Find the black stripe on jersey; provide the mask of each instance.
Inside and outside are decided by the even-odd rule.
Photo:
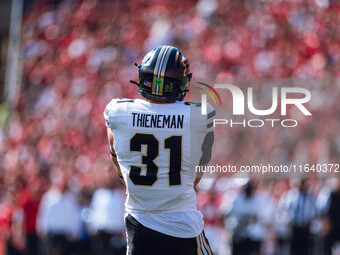
[[[184,102],[185,105],[189,105],[193,104],[197,107],[201,107],[201,103],[199,102]]]
[[[125,100],[117,101],[117,103],[123,103],[128,102],[126,103],[134,102],[134,100],[132,99],[129,99]]]
[[[213,122],[209,123],[208,122],[207,127],[208,129],[212,127],[213,127]]]
[[[207,119],[209,119],[215,116],[216,115],[216,111],[215,110],[211,112],[207,115]]]

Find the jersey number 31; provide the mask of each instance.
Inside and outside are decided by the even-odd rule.
[[[136,133],[130,140],[130,152],[142,152],[142,145],[146,145],[146,154],[141,154],[141,163],[146,166],[146,174],[141,176],[142,168],[139,166],[131,166],[129,176],[130,180],[136,185],[151,186],[156,182],[158,178],[157,176],[159,168],[154,161],[159,155],[159,142],[157,138],[152,134]],[[169,185],[174,186],[181,185],[181,176],[182,152],[182,136],[173,135],[164,139],[164,149],[169,150],[169,173],[168,171]]]

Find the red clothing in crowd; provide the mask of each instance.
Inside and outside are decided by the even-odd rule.
[[[36,222],[38,210],[40,202],[40,200],[29,197],[23,205],[23,208],[25,216],[25,220],[24,222],[27,234],[36,234]]]

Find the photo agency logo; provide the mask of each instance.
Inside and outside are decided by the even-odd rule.
[[[223,100],[232,101],[232,118],[214,118],[213,123],[214,127],[221,125],[226,125],[232,127],[251,127],[258,128],[269,124],[272,127],[279,125],[283,127],[296,127],[298,124],[298,119],[288,118],[288,109],[292,109],[295,107],[304,116],[312,116],[311,112],[308,110],[306,105],[311,99],[311,93],[308,89],[300,87],[277,87],[265,88],[266,97],[260,98],[261,103],[269,106],[271,98],[271,106],[263,109],[258,109],[261,107],[255,107],[255,98],[252,87],[248,87],[244,88],[233,84],[214,84],[213,86],[203,82],[196,82],[199,86],[195,87],[201,92],[200,98],[202,107],[201,108],[201,115],[207,115],[207,94],[211,98],[214,103],[215,107],[219,107],[220,111],[228,113],[230,113],[230,109],[227,108],[226,104],[223,104]],[[247,118],[250,114],[257,116],[254,118]],[[269,92],[271,96],[267,97]]]

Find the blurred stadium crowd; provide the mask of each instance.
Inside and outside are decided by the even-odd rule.
[[[124,254],[124,189],[114,173],[110,160],[105,127],[102,112],[108,102],[115,97],[138,97],[137,88],[128,81],[137,78],[137,69],[134,65],[151,49],[162,44],[176,45],[188,57],[194,77],[275,77],[324,78],[340,76],[340,5],[337,1],[321,0],[263,1],[259,0],[225,1],[221,0],[149,1],[68,0],[48,1],[36,0],[24,16],[22,34],[23,68],[22,86],[19,102],[14,106],[6,124],[0,131],[0,254],[68,254]],[[198,189],[198,204],[204,215],[207,235],[215,254],[229,254],[231,247],[239,254],[280,254],[289,254],[289,247],[297,254],[321,254],[340,239],[340,185],[337,180],[309,179],[305,181],[257,179],[253,181],[221,177],[204,179]],[[281,162],[302,161],[309,163],[323,161],[334,163],[339,159],[340,143],[338,133],[340,105],[336,103],[340,88],[329,86],[314,88],[326,104],[319,104],[315,110],[325,117],[318,123],[305,123],[295,129],[295,135],[302,140],[287,145],[288,152],[274,150],[285,136],[266,130],[247,141],[237,130],[225,130],[228,143],[225,148],[213,148],[219,163],[231,163],[246,159],[279,157]],[[270,140],[264,150],[256,150],[262,139]]]

